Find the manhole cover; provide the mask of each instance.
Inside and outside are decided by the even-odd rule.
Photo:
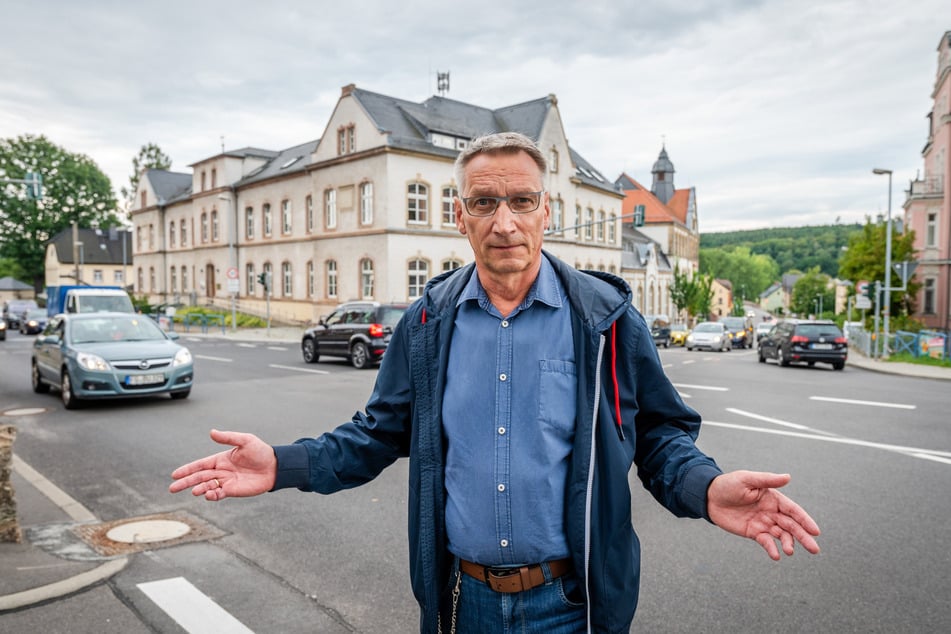
[[[135,521],[122,524],[111,529],[106,533],[106,537],[112,541],[130,544],[159,542],[179,538],[191,531],[191,527],[183,522],[168,520],[147,520],[143,521]]]
[[[48,410],[45,408],[21,408],[17,409],[13,409],[2,412],[3,415],[8,416],[21,416],[42,414]]]

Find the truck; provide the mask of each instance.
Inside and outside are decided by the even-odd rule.
[[[51,317],[57,314],[63,313],[112,312],[135,312],[131,299],[127,291],[118,286],[88,286],[63,285],[46,287],[47,301],[47,314]]]

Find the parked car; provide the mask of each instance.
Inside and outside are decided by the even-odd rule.
[[[381,360],[392,335],[393,329],[408,307],[406,304],[387,304],[376,302],[362,301],[342,304],[329,315],[321,319],[319,325],[307,329],[302,337],[301,348],[303,358],[306,363],[316,363],[321,356],[346,357],[355,368],[362,369],[370,367]]]
[[[5,320],[0,316],[0,341],[6,340],[7,329],[7,325]]]
[[[695,349],[706,349],[724,351],[728,351],[732,349],[731,337],[729,332],[725,325],[721,322],[702,322],[696,325],[686,339],[685,344],[688,351]]]
[[[31,378],[34,392],[45,393],[52,387],[59,388],[65,409],[77,409],[87,400],[138,397],[168,394],[173,399],[183,399],[189,396],[193,383],[193,359],[189,350],[175,342],[177,333],[164,333],[151,318],[134,313],[71,313],[54,316],[34,342],[31,363]]]
[[[670,334],[671,344],[683,346],[685,344],[686,338],[690,331],[686,324],[682,323],[675,323],[670,326]]]
[[[647,315],[645,319],[652,335],[655,345],[669,347],[670,343],[670,326],[668,317],[665,315]]]
[[[773,323],[764,321],[756,325],[755,330],[755,338],[757,343],[774,327]]]
[[[730,334],[731,343],[734,348],[751,348],[753,345],[753,331],[752,322],[748,317],[732,316],[720,317],[719,322],[724,324],[728,330]]]
[[[3,313],[3,317],[7,324],[7,328],[14,329],[19,329],[20,321],[27,311],[38,308],[36,301],[32,299],[10,299],[4,306]]]
[[[803,362],[811,366],[818,362],[831,364],[834,370],[842,370],[846,364],[848,349],[846,337],[833,321],[799,320],[787,319],[779,322],[759,343],[759,362],[765,363],[767,359],[774,359],[782,366]]]
[[[19,330],[20,334],[39,334],[46,326],[48,321],[46,309],[36,309],[28,310],[20,321]]]

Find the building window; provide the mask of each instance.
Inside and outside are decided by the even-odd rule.
[[[575,229],[575,233],[576,237],[581,237],[582,213],[582,209],[580,205],[576,205]]]
[[[338,129],[338,148],[337,146],[338,155],[342,155],[355,152],[355,124],[350,124],[347,126],[343,126]]]
[[[936,282],[935,278],[926,278],[924,283],[923,300],[923,308],[922,313],[932,315],[936,313],[935,304],[935,300]]]
[[[176,224],[174,220],[169,223],[169,247],[175,247],[176,237],[176,229],[175,231]]]
[[[201,173],[200,179],[201,177],[201,182],[200,191],[204,191],[206,187],[206,174],[203,170]]]
[[[144,274],[143,270],[140,266],[137,270],[137,288],[140,293],[145,293],[144,282]]]
[[[142,193],[141,191],[140,202],[140,207],[144,209],[147,205],[147,192],[143,191]]]
[[[337,152],[338,150],[338,155],[342,155],[346,153],[346,132],[345,128],[341,127],[338,131],[338,145]]]
[[[337,269],[337,264],[335,260],[328,260],[326,263],[326,286],[328,298],[336,298],[338,290],[337,285],[337,278],[338,274]]]
[[[211,171],[211,188],[213,189],[217,187],[216,178],[216,170],[214,167]]]
[[[325,193],[325,227],[328,229],[336,229],[337,221],[336,190],[328,189]]]
[[[612,213],[609,218],[608,231],[608,242],[611,244],[615,244],[616,240],[616,221],[617,219],[616,214]]]
[[[291,200],[286,199],[281,202],[282,213],[282,232],[289,235],[292,231],[292,211]]]
[[[292,266],[290,262],[286,261],[282,263],[282,274],[283,296],[286,297],[292,297],[293,293],[293,283]]]
[[[306,229],[308,233],[313,233],[315,225],[313,199],[313,195],[307,195],[305,199],[306,221]]]
[[[114,284],[120,285],[124,283],[123,274],[123,270],[115,270],[114,273],[114,281],[113,279]]]
[[[407,205],[408,213],[408,221],[412,223],[428,223],[428,190],[427,186],[421,183],[415,182],[408,185]]]
[[[103,279],[103,271],[100,269],[94,269],[93,274],[93,281],[98,284],[102,284],[104,280]]]
[[[136,245],[135,252],[142,252],[142,227],[136,227]]]
[[[272,215],[270,203],[266,203],[262,206],[263,232],[265,237],[270,237],[272,233]]]
[[[253,207],[248,206],[245,211],[246,215],[246,238],[250,240],[254,239],[254,211]]]
[[[366,182],[360,185],[361,222],[364,225],[369,225],[373,223],[373,184],[369,182]]]
[[[458,190],[453,186],[442,187],[442,223],[445,225],[455,225],[454,198],[458,196]]]
[[[355,144],[355,125],[350,125],[347,129],[347,136],[348,152],[352,153],[356,151]]]
[[[187,246],[187,228],[186,221],[184,218],[180,220],[180,232],[181,246],[183,247]]]
[[[217,210],[213,210],[211,214],[212,242],[217,242],[219,239],[219,218]]]
[[[589,207],[585,209],[584,224],[585,224],[584,231],[584,236],[586,240],[591,240],[593,236],[593,221],[594,213],[592,208]]]
[[[246,266],[246,292],[248,296],[254,296],[255,294],[257,280],[255,276],[255,268],[253,263],[248,263]]]
[[[551,232],[556,233],[560,233],[563,231],[564,223],[564,204],[561,198],[558,198],[550,202],[552,211],[551,216]]]
[[[603,210],[599,210],[598,215],[598,221],[596,227],[596,233],[598,241],[603,242],[605,237],[605,229],[606,215]]]
[[[451,259],[443,261],[442,266],[442,271],[445,272],[457,269],[463,267],[463,261],[456,259]]]
[[[410,299],[416,299],[422,296],[425,285],[428,280],[429,267],[427,261],[420,259],[414,259],[409,262],[408,267],[408,295]]]
[[[148,244],[150,250],[154,250],[155,246],[155,230],[153,224],[148,224]]]
[[[201,243],[206,243],[208,240],[208,215],[206,212],[202,212],[200,219],[200,223],[201,233],[200,235]]]
[[[549,168],[550,172],[554,173],[558,173],[559,161],[559,154],[557,150],[553,146],[550,151],[549,160]]]
[[[156,275],[154,267],[150,267],[149,272],[149,289],[150,293],[154,293],[156,288]]]
[[[926,247],[933,248],[937,246],[937,213],[927,213],[926,238]]]
[[[315,267],[313,261],[307,261],[307,276],[308,274],[307,291],[308,297],[314,297],[316,293],[316,282]]]
[[[170,290],[173,294],[177,292],[177,270],[173,265],[170,269]]]
[[[375,281],[373,263],[369,258],[361,259],[360,267],[361,271],[361,293],[363,299],[372,299],[374,295],[374,285]]]

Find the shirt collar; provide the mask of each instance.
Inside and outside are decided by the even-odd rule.
[[[536,300],[554,308],[559,308],[564,304],[565,295],[560,281],[547,257],[542,256],[539,273],[526,296],[513,314],[526,309]],[[471,276],[457,302],[457,307],[466,301],[475,300],[482,309],[489,311],[491,303],[479,279],[477,267],[476,274]]]

